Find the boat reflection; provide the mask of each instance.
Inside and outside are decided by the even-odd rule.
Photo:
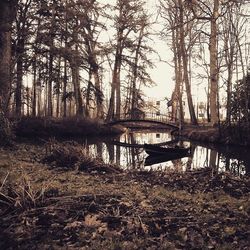
[[[149,166],[154,165],[159,163],[163,163],[165,162],[174,160],[179,159],[186,157],[187,156],[174,155],[176,156],[171,155],[173,156],[150,156],[150,155],[145,159],[144,166]]]

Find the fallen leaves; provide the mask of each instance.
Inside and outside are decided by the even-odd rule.
[[[41,250],[48,245],[58,249],[66,248],[73,249],[87,248],[92,249],[209,249],[225,248],[229,246],[234,249],[247,249],[249,236],[249,178],[239,179],[231,176],[226,173],[212,173],[211,168],[183,174],[179,173],[146,172],[113,173],[109,175],[92,174],[67,171],[48,170],[44,176],[39,172],[39,180],[52,178],[49,174],[53,172],[54,176],[48,190],[44,193],[44,199],[27,210],[11,210],[11,215],[7,212],[5,203],[0,204],[0,228],[3,232],[0,236],[0,249],[27,249],[37,245]],[[58,183],[56,187],[52,187],[54,183]],[[34,178],[36,173],[32,172]]]

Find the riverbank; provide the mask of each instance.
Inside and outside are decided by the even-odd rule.
[[[242,128],[241,132],[237,126],[233,127],[233,126],[229,128],[224,126],[221,126],[221,128],[209,126],[199,126],[185,125],[182,130],[180,134],[182,137],[187,138],[191,140],[196,141],[208,143],[217,143],[227,145],[232,145],[245,146],[249,147],[250,146],[250,142],[249,140],[250,136],[249,134],[249,130]],[[177,130],[175,133],[178,134]]]
[[[247,249],[249,241],[249,181],[248,177],[239,178],[232,176],[228,173],[218,173],[209,168],[183,173],[184,172],[120,171],[105,171],[105,165],[92,159],[84,160],[79,154],[83,148],[74,143],[53,146],[50,142],[45,145],[34,145],[26,143],[16,145],[16,149],[0,149],[0,238],[0,249],[7,249],[175,249]],[[87,166],[95,166],[98,168],[79,168],[84,161]],[[60,157],[64,157],[62,162]]]

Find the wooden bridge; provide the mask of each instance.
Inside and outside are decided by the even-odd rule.
[[[137,123],[141,123],[154,125],[159,125],[165,127],[169,127],[174,129],[178,129],[179,128],[178,121],[172,122],[174,121],[171,121],[172,116],[171,118],[169,115],[157,113],[144,113],[143,115],[135,117],[132,118],[130,114],[121,114],[119,119],[115,118],[108,124],[112,125],[119,124],[123,124],[129,127],[130,127],[130,124],[133,128],[136,125],[131,125]]]

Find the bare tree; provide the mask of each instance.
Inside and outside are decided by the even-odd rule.
[[[141,16],[143,12],[143,6],[144,2],[136,0],[118,0],[115,7],[118,13],[114,18],[115,22],[116,34],[115,53],[115,57],[113,67],[113,71],[111,91],[111,95],[110,99],[108,112],[107,116],[107,120],[111,120],[114,116],[119,119],[121,111],[121,85],[120,78],[121,68],[123,60],[123,52],[124,48],[128,46],[129,35],[137,30],[136,28],[141,20]]]

